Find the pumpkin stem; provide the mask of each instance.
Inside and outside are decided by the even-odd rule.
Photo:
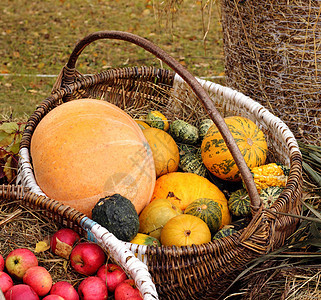
[[[185,230],[184,233],[185,236],[187,237],[191,235],[191,230]]]
[[[253,144],[253,140],[250,138],[248,138],[247,141],[248,145],[252,146]]]

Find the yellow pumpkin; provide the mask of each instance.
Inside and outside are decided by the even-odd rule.
[[[154,128],[148,128],[143,131],[143,133],[152,151],[154,161],[155,165],[156,175],[158,177],[167,173],[176,171],[178,168],[180,156],[179,158],[179,150],[177,145],[173,138],[169,134],[164,131],[160,129]]]
[[[210,242],[211,240],[211,234],[210,230],[208,226],[204,221],[199,218],[195,216],[186,214],[182,214],[171,219],[167,222],[161,232],[161,236],[160,241],[162,245],[167,246],[173,246],[171,245],[180,246],[185,246],[194,244],[197,245]]]
[[[231,216],[228,209],[227,199],[217,186],[212,183],[207,179],[194,173],[172,172],[174,173],[169,173],[162,176],[157,179],[151,201],[162,198],[170,200],[173,204],[183,210],[191,203],[196,200],[202,198],[209,198],[222,205],[222,225],[230,224],[231,220]]]
[[[151,127],[145,122],[141,120],[135,120],[135,121],[142,130],[149,128]]]
[[[117,193],[129,199],[134,205],[138,214],[150,201],[156,178],[154,163],[150,148],[141,130],[135,121],[126,113],[116,106],[105,101],[90,99],[82,99],[68,102],[60,105],[52,110],[43,118],[35,129],[31,142],[31,154],[36,181],[45,194],[50,197],[70,206],[91,217],[91,210],[100,198]]]
[[[183,213],[182,210],[173,204],[167,199],[156,199],[148,204],[139,215],[139,224],[140,222],[139,232],[147,234],[155,238],[160,239],[161,230],[168,221],[172,218]]]
[[[245,161],[249,168],[259,166],[264,164],[267,156],[268,149],[266,140],[264,134],[254,122],[246,118],[237,116],[231,116],[224,119],[233,137],[243,156]],[[214,123],[206,133],[201,145],[201,155],[204,164],[209,171],[216,176],[224,180],[233,181],[240,181],[241,179],[240,172],[220,132]]]

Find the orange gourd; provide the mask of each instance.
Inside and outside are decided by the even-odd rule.
[[[194,244],[197,245],[210,242],[211,240],[211,233],[209,228],[207,224],[201,219],[195,216],[186,214],[182,214],[175,217],[171,219],[166,223],[161,232],[161,236],[160,241],[162,245],[167,246],[173,246],[171,245],[180,246],[186,246]]]
[[[236,116],[231,116],[224,119],[233,137],[243,156],[245,161],[249,168],[262,165],[264,164],[267,156],[268,149],[266,140],[263,133],[256,124],[247,118]],[[241,178],[239,170],[220,132],[214,123],[206,133],[201,145],[201,155],[204,164],[209,171],[216,176],[224,180],[233,181],[240,181]]]
[[[126,113],[116,106],[105,101],[89,99],[82,99],[68,102],[56,107],[43,118],[36,128],[32,137],[30,150],[36,181],[45,194],[49,197],[71,206],[90,217],[92,209],[100,198],[117,193],[129,199],[134,205],[138,213],[150,202],[156,178],[154,164],[150,148],[141,130],[135,121]]]
[[[191,203],[196,200],[202,198],[209,198],[222,205],[222,225],[230,224],[231,220],[231,216],[228,209],[227,199],[217,186],[212,183],[207,179],[194,173],[172,172],[159,177],[156,181],[154,192],[152,196],[152,201],[156,199],[168,199],[176,206],[183,210]]]
[[[171,136],[163,130],[155,128],[148,128],[143,130],[143,133],[151,148],[155,165],[156,172],[156,176],[158,177],[167,173],[176,171],[178,168],[180,156],[179,158],[179,152],[177,144]]]

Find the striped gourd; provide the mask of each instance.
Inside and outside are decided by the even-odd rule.
[[[223,238],[231,235],[237,232],[238,231],[233,228],[228,226],[225,226],[217,232],[213,237],[213,240],[215,240]]]
[[[248,216],[251,214],[250,205],[250,199],[247,190],[242,188],[231,193],[230,197],[228,200],[228,204],[229,210],[231,214],[238,217],[243,216],[243,217]]]
[[[246,118],[237,116],[232,116],[224,119],[229,129],[249,168],[262,165],[265,163],[268,151],[267,144],[264,134],[254,122]],[[220,132],[214,123],[208,130],[201,144],[201,153],[204,164],[211,173],[222,179],[230,181],[240,181],[241,179],[240,173],[236,164]]]
[[[270,208],[275,201],[277,200],[281,193],[283,189],[283,187],[275,186],[272,186],[262,189],[259,195],[263,202],[264,207],[266,208]]]
[[[193,215],[202,219],[208,226],[210,230],[212,235],[214,235],[219,229],[222,225],[222,205],[209,198],[201,198],[194,201],[188,205],[184,211],[185,214],[188,214]]]

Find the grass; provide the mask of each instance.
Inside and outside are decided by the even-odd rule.
[[[76,42],[90,33],[101,30],[119,30],[134,33],[150,40],[162,48],[179,61],[195,76],[208,77],[218,76],[224,74],[222,31],[220,23],[219,6],[215,1],[164,1],[156,0],[134,1],[129,2],[122,0],[107,1],[97,0],[39,0],[35,1],[17,0],[3,0],[0,4],[0,41],[1,45],[0,52],[1,61],[0,68],[0,114],[4,115],[12,114],[13,118],[25,119],[32,113],[37,105],[49,95],[52,86],[55,81],[55,77],[36,77],[37,74],[52,75],[56,76],[67,61]],[[87,47],[79,59],[77,67],[81,73],[96,73],[104,69],[115,67],[150,65],[167,68],[159,60],[136,46],[120,41],[99,41]],[[169,3],[176,4],[171,9]]]

